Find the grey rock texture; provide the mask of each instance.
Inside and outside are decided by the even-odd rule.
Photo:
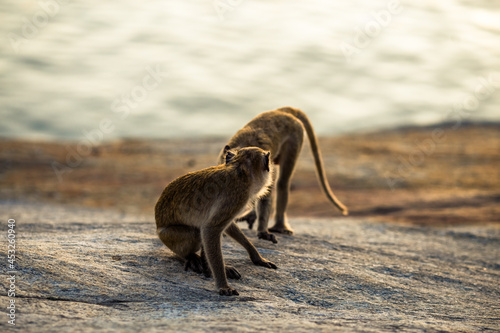
[[[500,329],[500,228],[494,225],[429,228],[380,223],[349,218],[313,219],[291,219],[290,223],[297,233],[293,236],[280,236],[278,245],[257,239],[254,231],[241,224],[263,256],[277,264],[280,269],[274,270],[253,266],[244,249],[228,238],[223,239],[225,261],[236,267],[243,278],[229,283],[241,293],[239,297],[223,297],[216,293],[213,280],[183,269],[183,264],[156,238],[154,221],[149,218],[121,214],[110,211],[35,204],[3,203],[1,239],[6,249],[7,218],[16,218],[17,275],[16,280],[16,327],[7,324],[8,284],[6,273],[6,250],[2,250],[0,304],[0,331],[39,332],[225,332],[287,331],[299,332],[360,331],[364,332],[425,331],[477,332]]]

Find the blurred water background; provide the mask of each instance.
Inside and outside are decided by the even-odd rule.
[[[423,125],[457,120],[500,121],[500,2],[487,0],[399,1],[380,0],[360,1],[268,1],[262,0],[124,1],[2,0],[0,4],[0,136],[36,139],[81,139],[88,131],[102,130],[102,141],[125,137],[161,138],[203,136],[229,136],[260,112],[287,105],[298,107],[307,112],[319,135],[336,135],[348,132],[389,128],[405,125]]]

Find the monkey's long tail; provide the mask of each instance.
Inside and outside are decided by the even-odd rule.
[[[324,170],[322,157],[317,140],[316,136],[311,123],[308,118],[306,114],[301,110],[289,107],[284,107],[279,109],[279,110],[292,115],[301,121],[306,131],[310,143],[311,149],[314,159],[316,168],[318,180],[325,194],[330,201],[341,211],[343,215],[348,215],[348,210],[346,206],[341,203],[333,193],[327,181],[326,175]]]

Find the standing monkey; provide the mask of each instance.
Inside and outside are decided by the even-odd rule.
[[[276,171],[273,175],[272,188],[276,185],[277,191],[275,221],[275,225],[268,230],[268,222],[272,207],[271,190],[260,198],[254,210],[239,220],[247,220],[251,229],[254,219],[258,218],[258,237],[276,243],[276,237],[267,231],[279,233],[294,234],[286,220],[285,213],[288,201],[290,182],[296,162],[301,150],[305,131],[309,140],[316,168],[317,178],[325,194],[331,203],[335,205],[344,215],[348,215],[348,210],[336,197],[330,188],[325,175],[321,154],[313,128],[307,116],[303,111],[290,107],[283,107],[272,111],[263,112],[252,120],[236,133],[219,155],[219,163],[223,163],[228,146],[235,150],[247,147],[258,147],[271,152],[271,160],[279,167],[279,175],[276,182]]]
[[[189,173],[174,180],[163,191],[155,207],[155,216],[158,236],[164,244],[176,254],[185,260],[185,271],[189,268],[198,273],[203,273],[207,276],[213,275],[220,295],[238,295],[237,291],[228,285],[227,277],[237,279],[241,277],[237,270],[224,264],[221,246],[221,237],[224,232],[244,247],[255,265],[276,269],[276,265],[260,256],[257,250],[237,226],[234,220],[254,205],[256,200],[266,195],[272,179],[270,165],[270,153],[255,147],[241,149],[235,152],[226,149],[224,164]],[[201,250],[200,256],[196,253]]]

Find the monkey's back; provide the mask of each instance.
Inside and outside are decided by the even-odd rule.
[[[221,218],[237,214],[239,210],[243,209],[246,204],[248,197],[240,187],[239,193],[230,193],[238,189],[228,185],[238,182],[245,188],[245,177],[240,177],[232,170],[224,165],[219,165],[186,174],[176,179],[167,185],[160,197],[155,207],[155,216],[157,228],[169,225],[180,224],[198,227],[202,223],[212,219],[217,215]]]
[[[293,135],[298,132],[302,133],[304,129],[300,120],[290,113],[277,109],[278,110],[267,111],[258,115],[237,132],[228,143],[231,148],[255,146],[270,151],[272,156],[276,155],[282,143],[288,136]]]

